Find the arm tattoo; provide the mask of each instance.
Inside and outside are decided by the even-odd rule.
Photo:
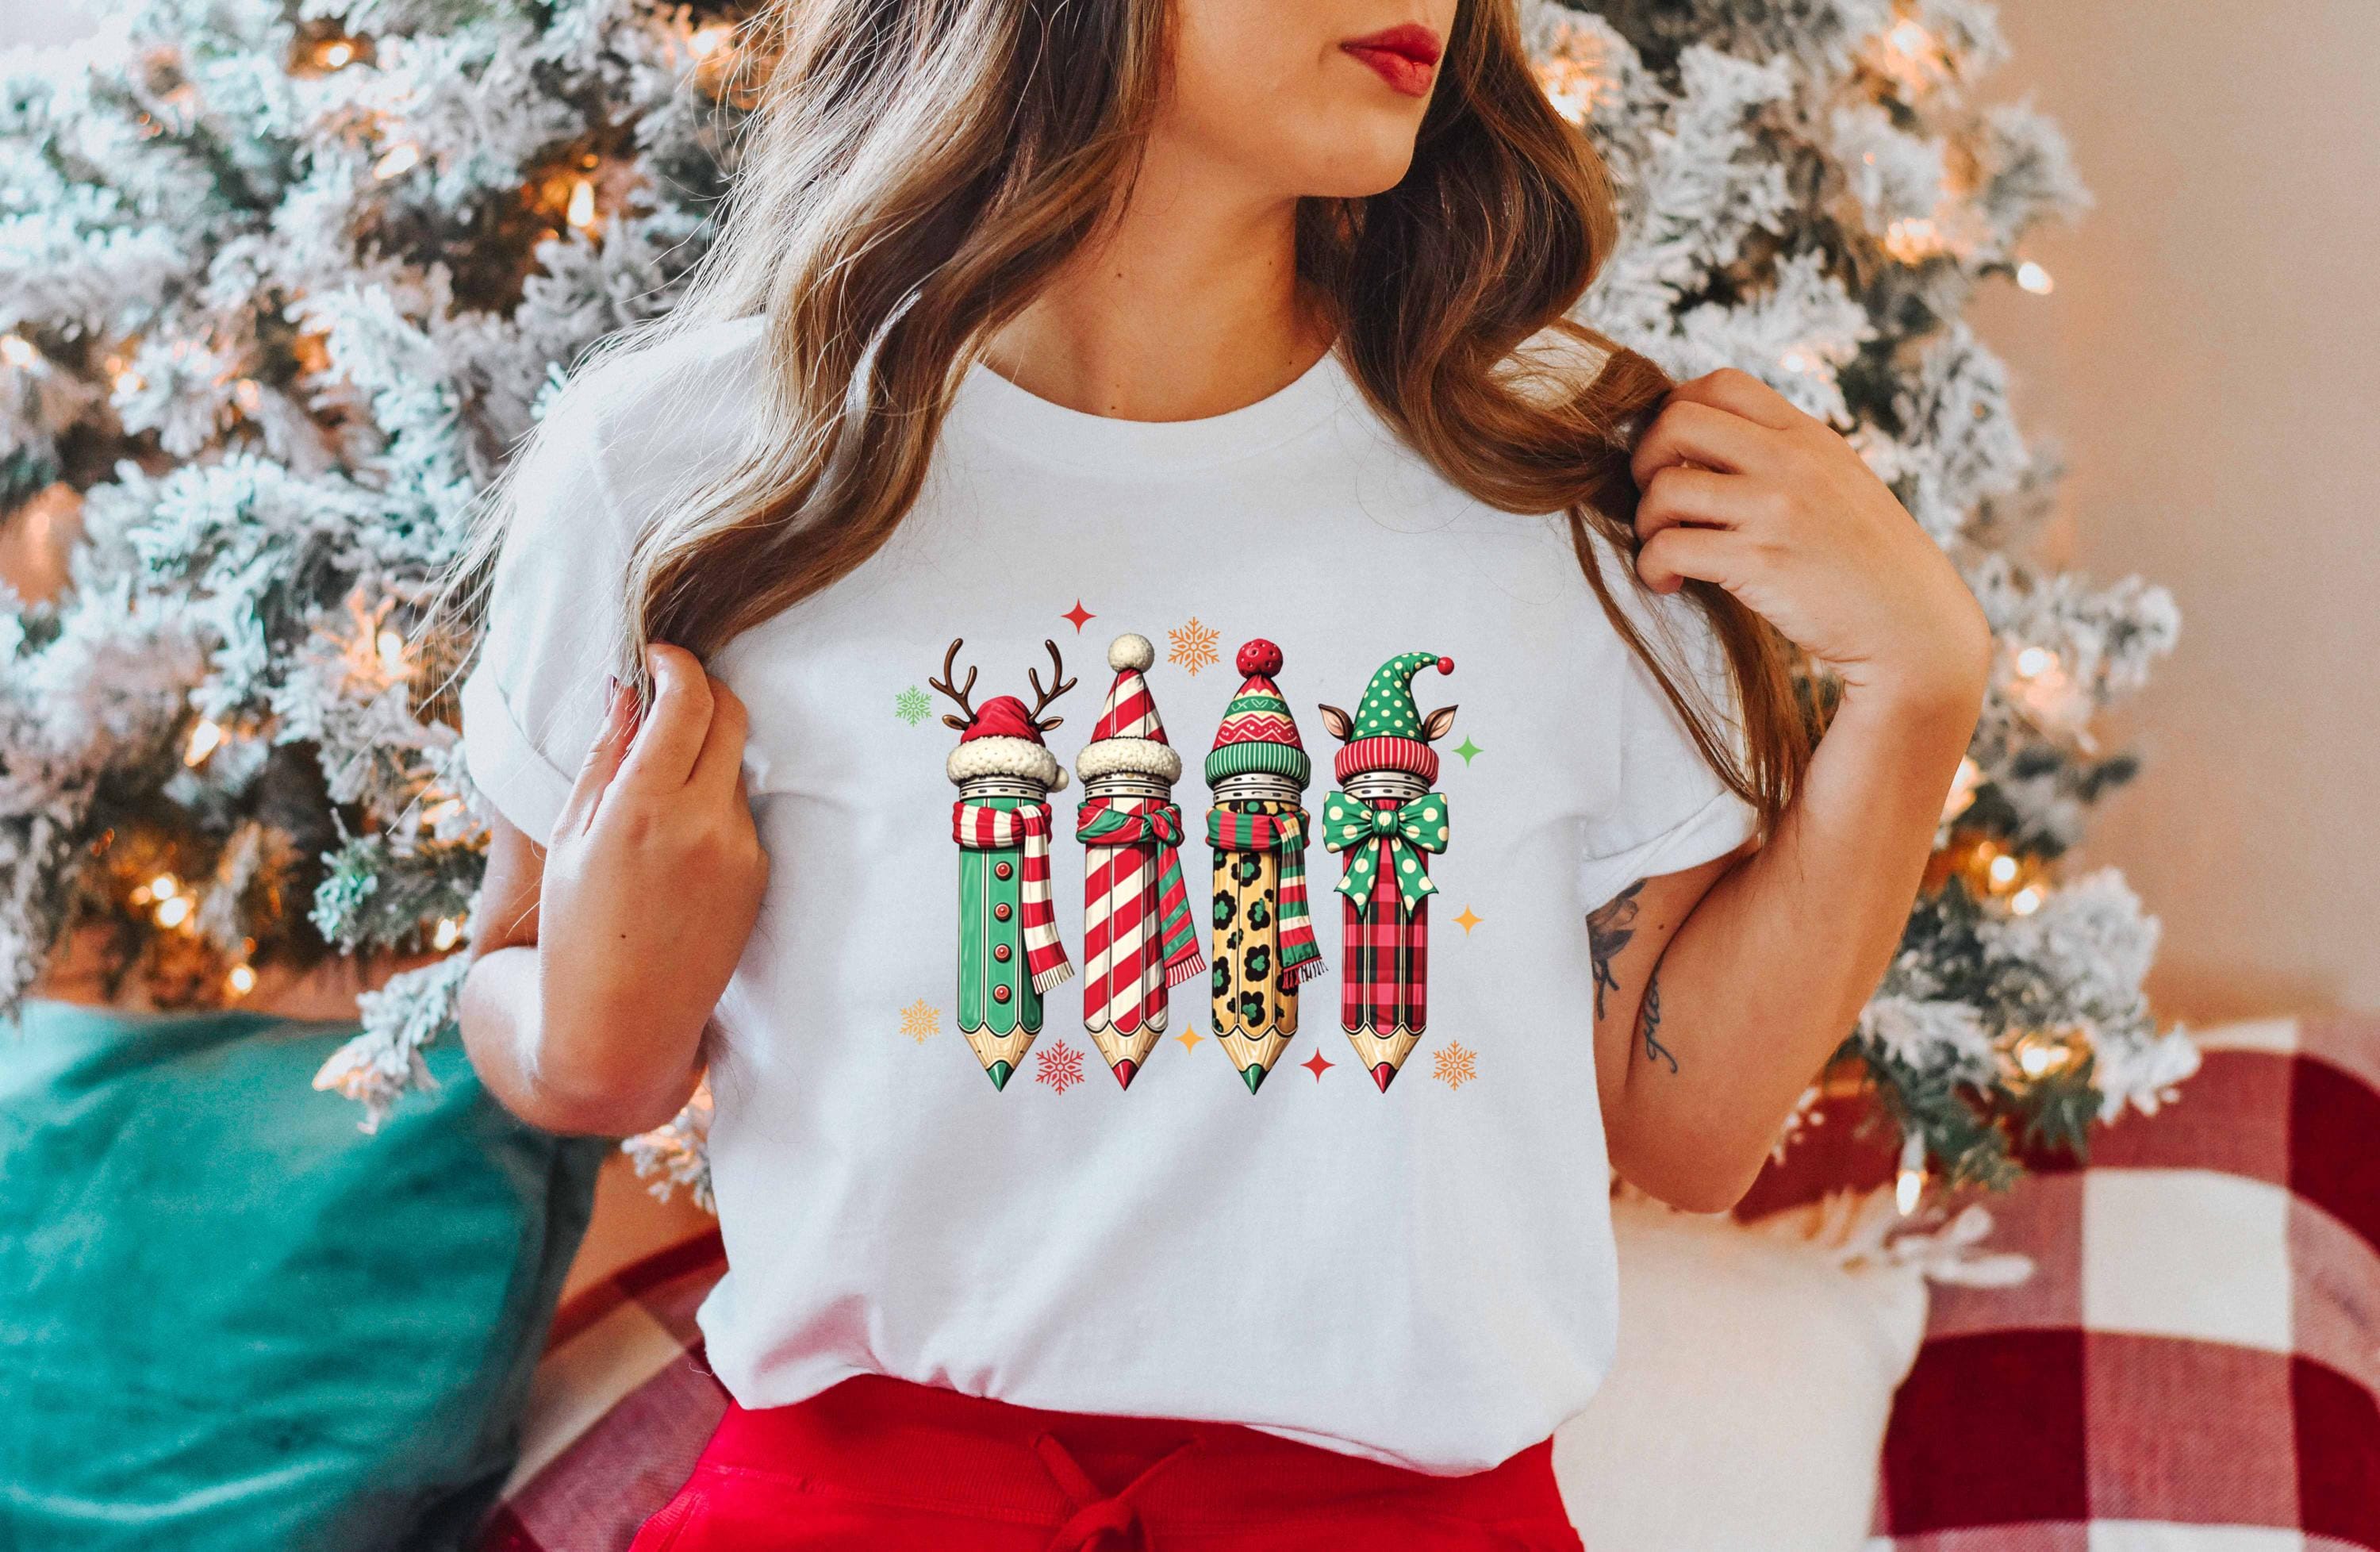
[[[1661,1019],[1661,1012],[1658,988],[1658,967],[1647,982],[1640,1014],[1642,1037],[1647,1061],[1660,1060],[1666,1061],[1673,1074],[1679,1071],[1678,1061],[1669,1049],[1659,1043],[1656,1037]]]
[[[1647,880],[1639,879],[1587,916],[1595,999],[1595,1016],[1599,1020],[1604,1014],[1606,990],[1618,990],[1618,983],[1611,967],[1612,962],[1632,940],[1638,909],[1637,895]]]

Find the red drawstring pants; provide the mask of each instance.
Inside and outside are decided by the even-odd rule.
[[[1026,1408],[871,1375],[849,1379],[800,1404],[759,1411],[731,1407],[678,1496],[643,1527],[630,1552],[1309,1552],[1360,1546],[1370,1552],[1581,1552],[1551,1475],[1550,1441],[1529,1448],[1492,1470],[1460,1477],[1428,1476],[1234,1425],[1070,1413]]]

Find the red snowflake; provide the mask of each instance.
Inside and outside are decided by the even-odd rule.
[[[1083,1052],[1060,1040],[1040,1050],[1036,1081],[1050,1086],[1054,1092],[1062,1093],[1068,1088],[1084,1081]]]

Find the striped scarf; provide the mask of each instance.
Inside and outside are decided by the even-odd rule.
[[[1157,906],[1167,986],[1174,986],[1205,968],[1177,854],[1183,836],[1181,810],[1176,805],[1150,800],[1089,797],[1079,807],[1076,838],[1087,846],[1142,845],[1154,849],[1160,873]],[[1096,899],[1087,903],[1091,913],[1102,913],[1112,908],[1109,902]]]
[[[1280,874],[1278,908],[1280,964],[1284,984],[1294,984],[1327,970],[1312,931],[1305,882],[1306,812],[1292,803],[1254,802],[1209,809],[1208,829],[1209,845],[1219,851],[1278,851]]]
[[[1045,993],[1075,974],[1058,934],[1051,895],[1050,864],[1050,808],[1046,802],[1027,803],[1010,811],[985,803],[962,799],[953,805],[953,838],[964,850],[1022,849],[1021,889],[1023,940],[1034,990]]]

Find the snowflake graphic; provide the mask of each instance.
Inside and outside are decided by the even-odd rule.
[[[913,685],[895,695],[894,714],[913,727],[921,722],[930,709],[929,698],[923,690]]]
[[[1184,669],[1195,678],[1203,669],[1220,661],[1216,648],[1220,632],[1205,625],[1194,615],[1185,624],[1169,632],[1170,648],[1168,661]]]
[[[1465,1083],[1477,1078],[1476,1053],[1457,1041],[1451,1041],[1434,1053],[1434,1077],[1447,1084],[1451,1089],[1458,1089]]]
[[[921,1044],[929,1037],[940,1033],[939,1009],[928,1004],[921,999],[900,1012],[900,1033]]]
[[[1054,1092],[1062,1093],[1068,1088],[1084,1081],[1083,1052],[1060,1040],[1040,1050],[1036,1081],[1050,1086]]]

